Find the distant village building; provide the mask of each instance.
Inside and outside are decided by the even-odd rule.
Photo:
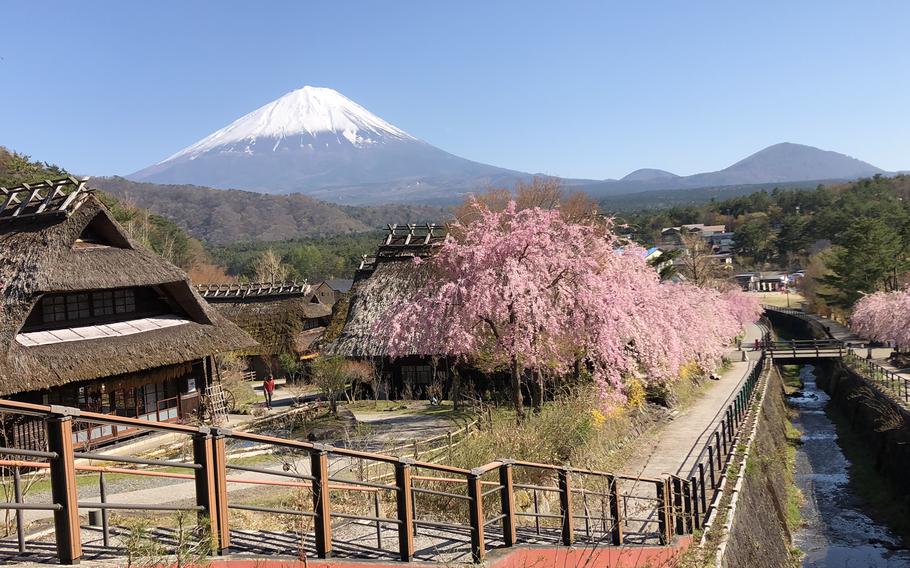
[[[255,338],[259,345],[240,354],[249,357],[249,366],[259,379],[272,374],[278,376],[287,372],[282,356],[290,356],[296,362],[312,359],[316,354],[313,348],[315,341],[321,337],[330,320],[336,292],[329,286],[314,286],[304,282],[271,283],[261,282],[238,284],[204,284],[197,286],[199,292],[218,312]]]
[[[329,305],[333,305],[346,294],[351,290],[354,281],[351,279],[330,279],[322,282],[315,286],[314,291],[320,302]]]
[[[435,285],[430,263],[414,263],[414,257],[426,258],[432,256],[448,235],[446,226],[429,225],[389,225],[387,236],[377,249],[375,256],[365,257],[355,277],[349,301],[348,317],[339,336],[324,347],[325,353],[370,361],[379,375],[378,394],[394,397],[409,389],[418,396],[435,382],[448,383],[450,376],[447,361],[443,358],[435,359],[417,354],[392,360],[388,355],[386,344],[387,335],[381,329],[380,318],[399,302],[410,297],[425,286]]]
[[[736,274],[734,278],[744,291],[780,291],[785,289],[790,279],[786,273],[776,272],[757,272],[753,273],[746,273]]]
[[[661,229],[661,240],[666,244],[680,244],[682,235],[689,235],[698,236],[707,240],[715,235],[724,234],[733,235],[730,233],[726,233],[726,225],[687,224],[676,227],[669,227]]]
[[[65,405],[91,411],[157,421],[179,421],[189,418],[198,407],[201,392],[212,380],[212,354],[253,347],[254,340],[203,302],[181,270],[133,242],[82,179],[69,178],[0,189],[0,287],[4,298],[0,322],[0,396],[33,403]],[[3,423],[4,444],[37,449],[45,445],[42,421],[25,419]],[[82,424],[75,425],[74,443],[80,447],[134,434],[134,428]]]

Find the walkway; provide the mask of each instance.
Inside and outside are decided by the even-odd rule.
[[[727,356],[733,362],[731,368],[723,373],[719,381],[713,381],[706,385],[705,392],[691,405],[666,425],[651,448],[650,453],[625,466],[623,474],[635,477],[661,477],[667,474],[687,476],[696,463],[697,459],[709,436],[724,417],[725,410],[761,353],[752,351],[750,346],[767,331],[757,323],[747,327],[743,345],[746,350],[747,361],[741,362],[741,352],[733,351]]]

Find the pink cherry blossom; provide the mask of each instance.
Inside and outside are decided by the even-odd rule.
[[[558,210],[518,209],[512,201],[504,211],[490,211],[478,205],[478,217],[468,225],[453,227],[461,239],[449,238],[429,261],[440,283],[391,307],[377,325],[387,326],[389,355],[447,355],[488,362],[512,373],[514,395],[520,410],[520,377],[527,371],[545,370],[550,376],[564,376],[579,362],[591,370],[605,407],[624,398],[626,380],[635,375],[649,382],[675,381],[683,365],[694,361],[707,370],[718,363],[730,340],[738,334],[745,323],[756,320],[760,310],[757,301],[740,292],[723,293],[686,284],[663,283],[637,246],[619,248],[610,221],[601,226],[565,222]]]
[[[878,292],[864,297],[856,303],[850,322],[851,328],[860,336],[877,341],[886,342],[891,340],[898,349],[910,349],[910,288],[902,291],[884,292]]]

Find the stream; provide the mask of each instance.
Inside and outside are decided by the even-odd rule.
[[[816,385],[815,368],[805,364],[799,371],[803,386],[802,395],[789,397],[789,403],[798,413],[793,425],[803,433],[801,445],[797,448],[796,465],[796,483],[804,495],[805,501],[801,509],[803,524],[794,536],[794,544],[804,553],[802,567],[856,568],[877,567],[910,567],[910,551],[903,548],[899,539],[886,528],[862,512],[863,502],[849,488],[850,462],[839,447],[836,426],[826,411],[830,397]]]

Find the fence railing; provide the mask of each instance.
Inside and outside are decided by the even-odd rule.
[[[693,517],[696,529],[701,528],[709,518],[715,505],[715,497],[721,487],[721,480],[733,456],[741,428],[746,421],[761,377],[766,367],[766,352],[763,352],[743,382],[740,388],[724,411],[723,417],[715,429],[710,433],[706,442],[695,460],[695,464],[688,474],[689,489],[692,493]]]
[[[910,404],[910,378],[899,374],[894,371],[865,358],[859,356],[851,350],[847,352],[843,360],[852,369],[863,378],[873,384],[886,395],[906,405]]]
[[[323,559],[337,550],[343,556],[393,557],[410,562],[416,554],[415,535],[420,535],[422,550],[435,549],[440,543],[476,562],[483,561],[488,548],[510,547],[520,543],[548,543],[570,545],[579,541],[604,546],[670,543],[675,535],[691,534],[700,523],[697,478],[636,478],[565,466],[500,459],[472,469],[259,434],[114,416],[70,408],[0,400],[0,414],[37,416],[46,422],[47,451],[0,448],[0,456],[16,458],[0,461],[0,467],[12,472],[18,489],[12,502],[0,503],[0,508],[17,512],[19,550],[26,550],[24,512],[53,512],[56,556],[61,563],[76,563],[83,555],[84,532],[79,514],[87,510],[102,512],[102,549],[120,550],[108,511],[188,512],[195,515],[216,553],[244,552],[284,554],[310,550]],[[184,435],[193,449],[187,459],[150,459],[109,453],[76,451],[73,444],[74,424],[103,424]],[[173,479],[183,489],[164,490],[152,501],[127,491],[111,495],[111,474]],[[284,462],[280,469],[229,458],[225,447],[229,440],[272,446]],[[50,503],[26,502],[21,492],[21,472],[48,471],[50,476]],[[386,470],[392,475],[376,480],[357,478],[353,464],[359,460]],[[268,499],[274,492],[242,491],[259,487],[285,488],[293,492],[289,500],[275,502]],[[84,499],[85,475],[98,475],[98,499]],[[246,515],[262,514],[270,529],[259,534],[249,528]],[[294,527],[292,536],[278,538],[279,520]],[[731,415],[724,425],[724,433],[735,426]]]

